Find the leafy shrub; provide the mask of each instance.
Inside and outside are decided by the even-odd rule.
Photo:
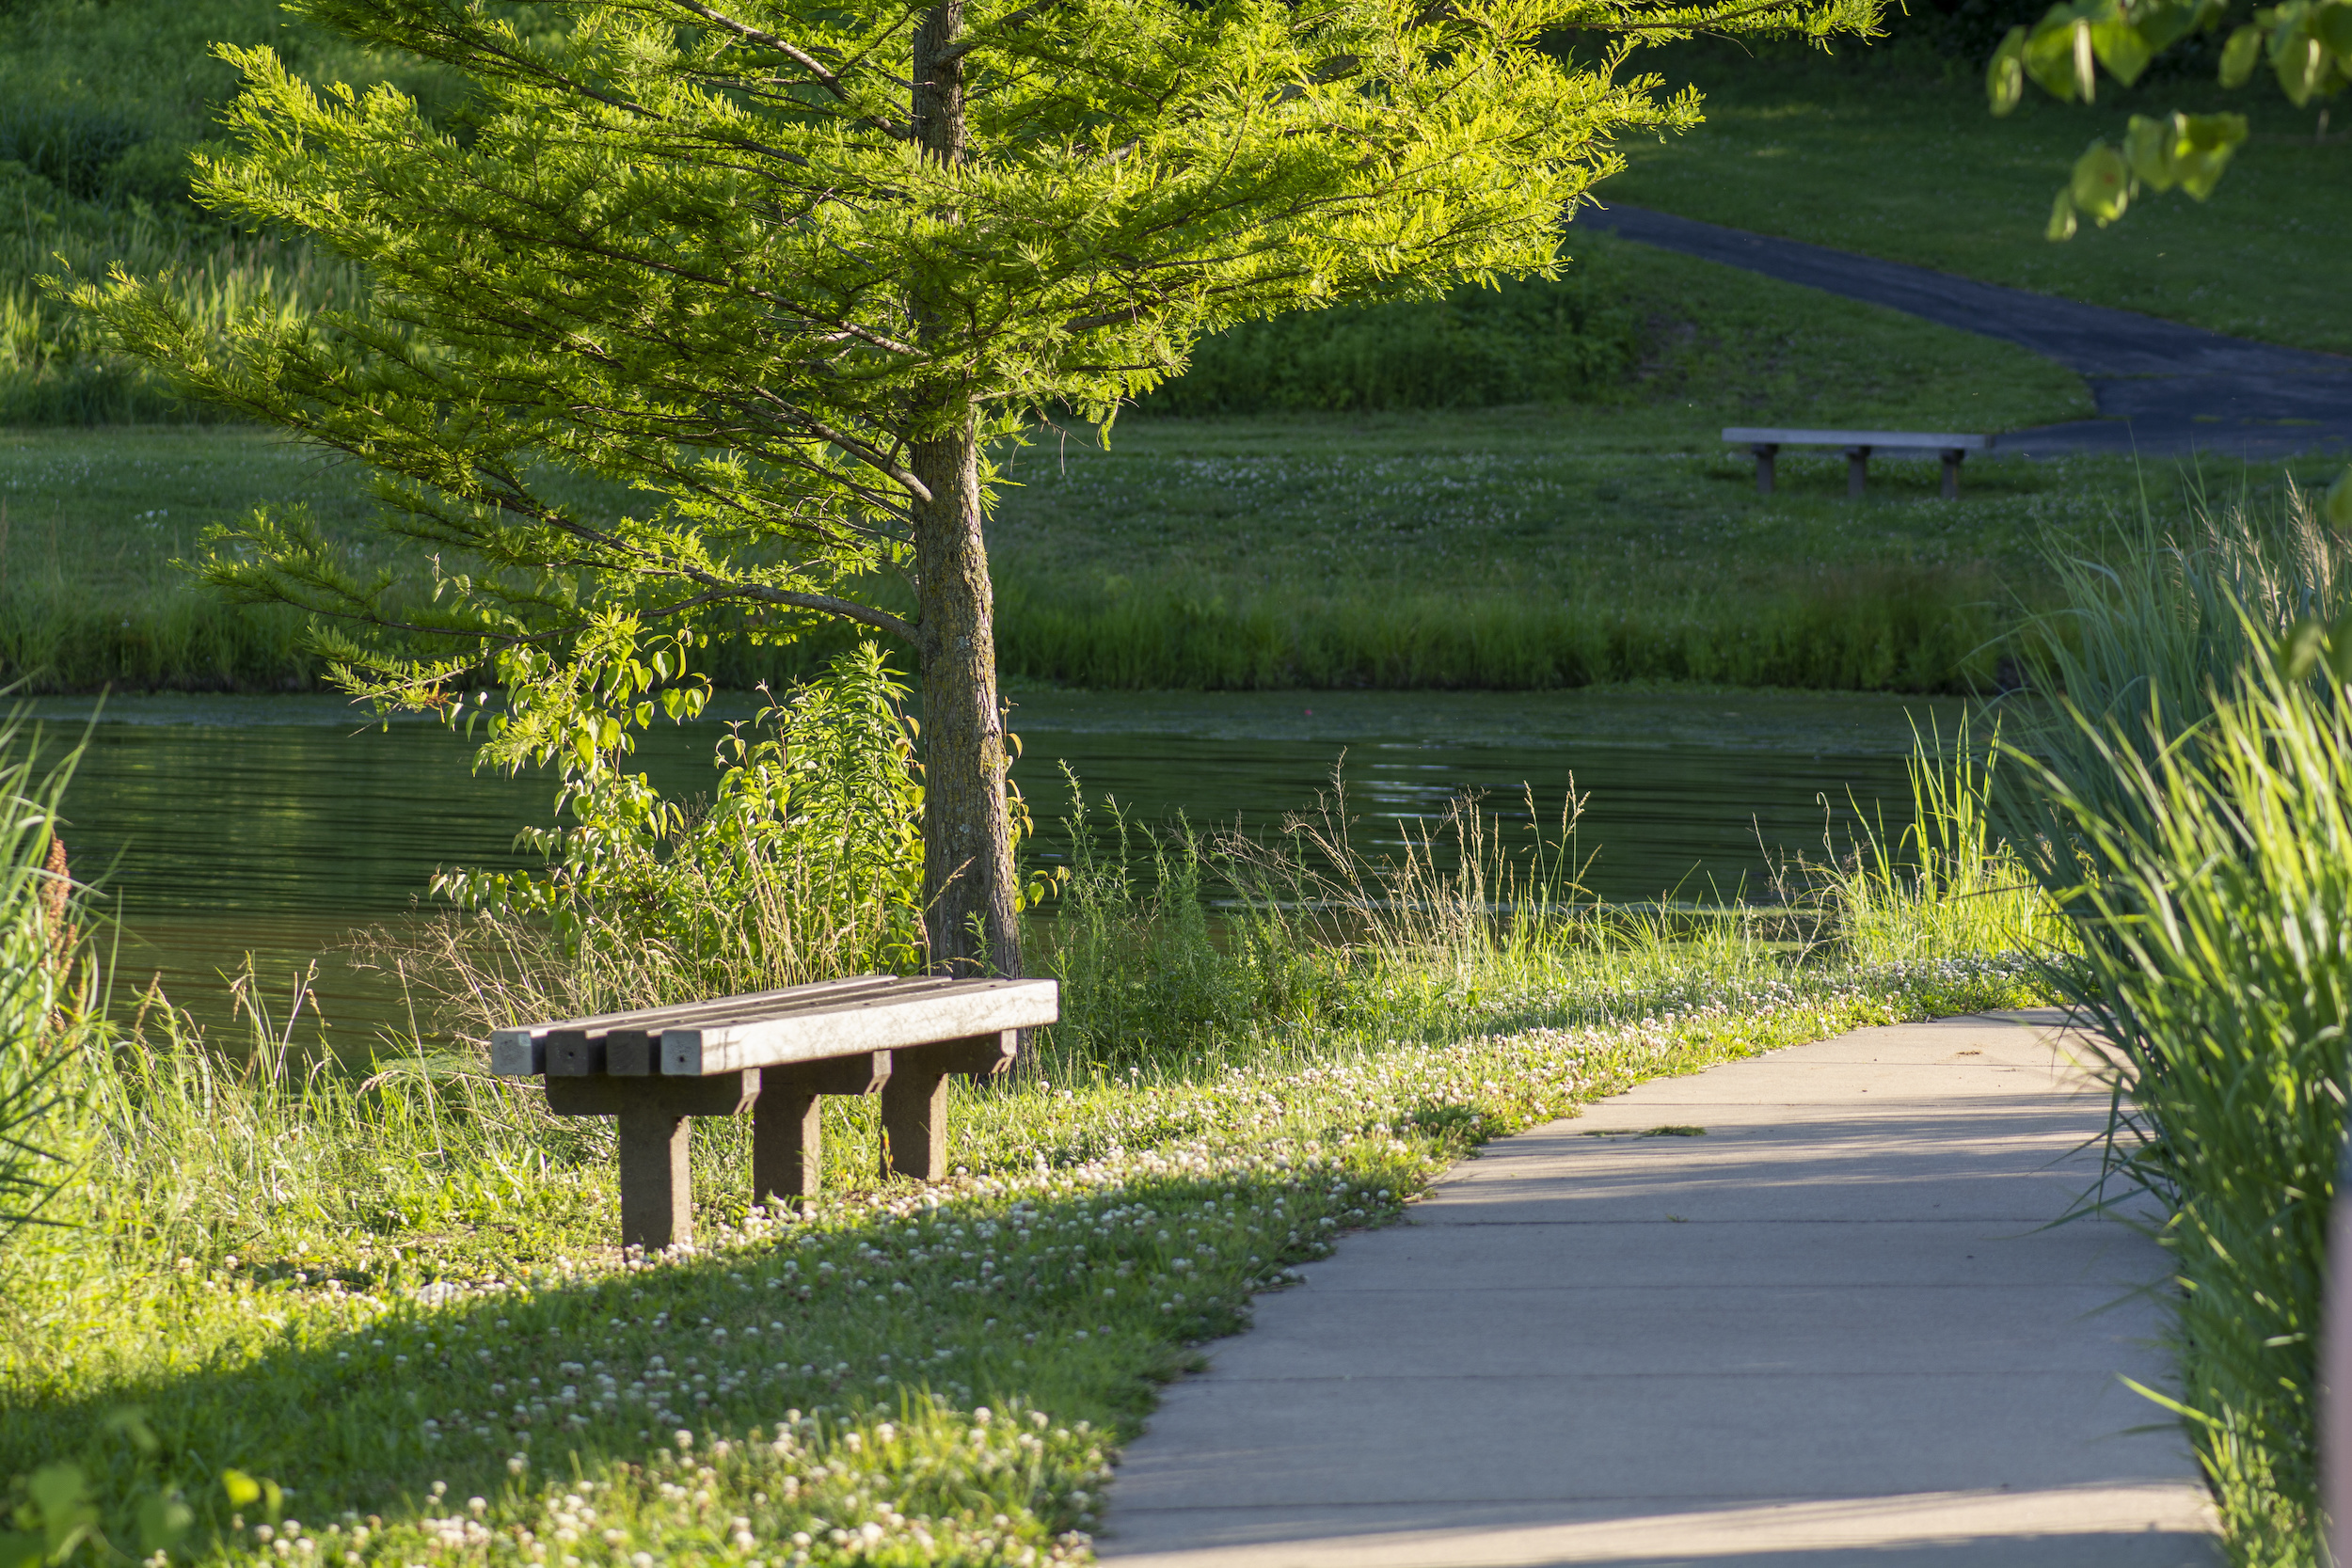
[[[794,689],[720,743],[716,789],[704,802],[668,800],[626,762],[659,705],[677,720],[700,711],[709,687],[684,670],[681,640],[640,646],[633,622],[604,620],[567,662],[528,649],[505,660],[510,708],[493,719],[485,759],[499,766],[549,765],[560,772],[557,810],[569,823],[523,834],[548,860],[540,873],[445,873],[435,885],[487,915],[517,956],[536,949],[533,927],[545,922],[564,995],[556,1014],[760,990],[851,974],[923,967],[921,791],[903,686],[870,641],[834,658],[824,678]]]

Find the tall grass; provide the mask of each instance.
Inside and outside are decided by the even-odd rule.
[[[184,403],[140,365],[114,354],[87,319],[47,294],[38,279],[61,275],[100,278],[118,264],[140,276],[167,276],[174,296],[200,322],[217,331],[252,313],[274,317],[360,298],[365,285],[358,270],[301,245],[224,232],[184,211],[143,202],[106,207],[72,199],[51,182],[0,166],[0,425],[83,425],[166,421],[198,423],[221,420],[218,410]]]
[[[45,774],[36,771],[34,738],[19,717],[0,723],[0,1249],[28,1225],[41,1223],[71,1165],[72,1151],[62,1113],[74,1053],[86,1044],[89,978],[72,926],[74,904],[56,831],[59,802],[73,769],[72,755]]]
[[[1354,307],[1244,324],[1198,343],[1184,373],[1140,400],[1140,412],[1183,415],[1435,409],[1592,398],[1617,391],[1645,353],[1648,332],[1642,310],[1628,299],[1623,267],[1585,257],[1562,258],[1563,277],[1462,286],[1441,299]]]
[[[2292,644],[2310,650],[2350,597],[2344,545],[2321,529],[2303,496],[2272,515],[2227,504],[2200,507],[2176,539],[2146,539],[2102,567],[2069,565],[2076,603],[2045,657],[2065,695],[2057,718],[2032,734],[2022,755],[2034,788],[2014,800],[2016,842],[2027,847],[2035,876],[2079,934],[2084,962],[2053,973],[2111,1045],[2118,1099],[2109,1148],[2111,1175],[2161,1201],[2177,1272],[2178,1409],[2220,1500],[2231,1560],[2250,1568],[2318,1562],[2312,1370],[2326,1228],[2344,1146],[2352,993],[2352,706],[2329,675],[2290,667]]]
[[[1956,953],[2028,953],[2051,959],[2073,948],[2074,932],[2019,852],[1996,826],[1995,776],[2002,755],[1997,727],[1987,748],[1975,745],[1971,721],[1964,717],[1947,745],[1939,730],[1915,734],[1914,752],[1906,765],[1911,808],[1908,823],[1890,832],[1880,812],[1840,851],[1831,843],[1825,863],[1802,868],[1792,882],[1797,901],[1828,912],[1851,958],[1867,965],[1913,962]]]

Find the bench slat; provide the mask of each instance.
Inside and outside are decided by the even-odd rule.
[[[798,1010],[882,994],[909,997],[964,982],[935,976],[884,975],[863,976],[739,996],[705,1000],[569,1021],[523,1025],[492,1033],[492,1071],[499,1076],[532,1076],[548,1070],[549,1039],[565,1039],[597,1043],[615,1036],[647,1036],[657,1041],[663,1031],[784,1015]],[[623,1046],[631,1065],[606,1069],[628,1073],[659,1070],[650,1062],[640,1067],[633,1039]]]
[[[769,1017],[668,1029],[661,1036],[660,1070],[665,1075],[691,1077],[872,1051],[905,1048],[1050,1024],[1057,1020],[1058,983],[1046,979],[936,981],[900,993],[862,998],[818,999],[817,1005]]]
[[[1989,451],[1994,437],[1985,435],[1855,431],[1780,429],[1735,427],[1723,430],[1724,442],[1745,444],[1809,445],[1846,447],[1869,447],[1882,450],[1899,449]]]

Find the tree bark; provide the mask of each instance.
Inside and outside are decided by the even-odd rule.
[[[940,400],[915,416],[936,433],[912,443],[908,467],[931,496],[912,508],[924,708],[926,924],[932,971],[961,975],[1019,974],[1020,955],[1006,793],[1007,758],[995,676],[992,592],[983,535],[975,412],[966,388],[942,388]],[[962,0],[948,0],[928,11],[914,34],[911,110],[918,140],[930,159],[952,166],[965,156],[963,65],[959,58],[942,58],[962,30]],[[943,302],[917,298],[912,302],[918,341],[935,341],[946,332]]]
[[[914,509],[914,540],[923,685],[925,779],[924,830],[927,925],[933,972],[964,975],[1018,974],[1020,962],[1006,791],[1007,759],[994,665],[992,593],[981,527],[977,444],[968,425],[962,435],[914,444],[911,466],[934,498]]]

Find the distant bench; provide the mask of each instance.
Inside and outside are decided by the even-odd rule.
[[[1722,437],[1728,443],[1748,445],[1756,458],[1758,494],[1771,495],[1774,492],[1775,459],[1782,445],[1843,447],[1849,460],[1849,498],[1859,499],[1865,494],[1867,461],[1874,451],[1934,451],[1942,456],[1942,497],[1957,499],[1959,467],[1968,451],[1990,450],[1993,437],[1980,435],[1745,428],[1727,428]]]
[[[1017,1055],[1021,1031],[1057,1022],[1057,987],[1055,981],[867,976],[765,992],[498,1030],[492,1035],[492,1071],[506,1078],[543,1075],[550,1111],[563,1115],[617,1117],[623,1243],[653,1251],[692,1239],[688,1117],[753,1113],[752,1202],[816,1195],[821,1177],[821,1096],[880,1094],[886,1172],[936,1181],[946,1174],[946,1078],[1000,1074]]]

